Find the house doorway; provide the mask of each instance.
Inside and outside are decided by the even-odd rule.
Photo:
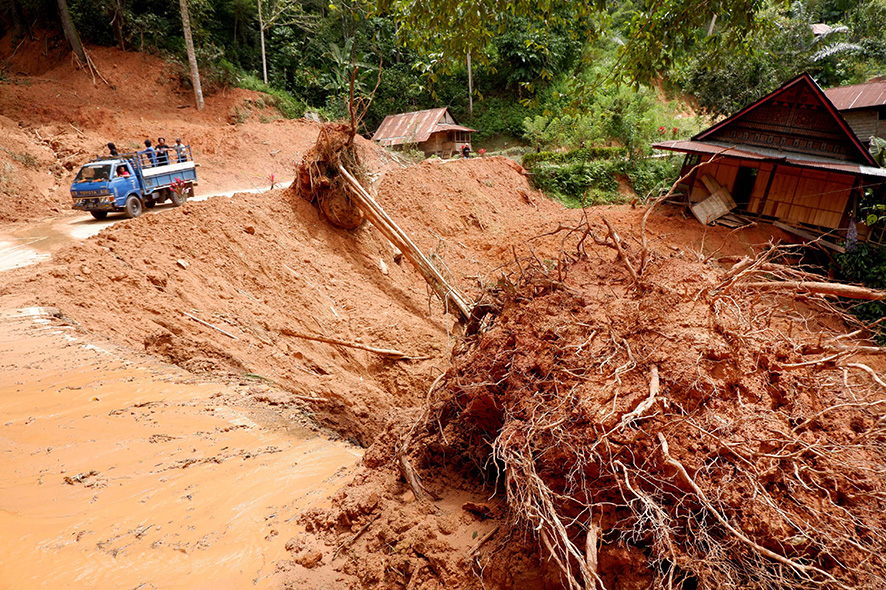
[[[758,168],[744,167],[739,167],[736,178],[732,194],[733,199],[740,210],[747,211],[753,189],[757,178]]]

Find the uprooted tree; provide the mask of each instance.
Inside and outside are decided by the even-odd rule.
[[[348,108],[351,119],[346,123],[326,123],[320,129],[316,143],[306,153],[297,166],[295,179],[292,186],[297,195],[316,205],[329,222],[342,229],[353,230],[358,228],[367,217],[379,230],[419,271],[450,312],[467,322],[471,314],[471,305],[462,293],[447,281],[443,275],[373,198],[365,187],[369,185],[365,168],[362,164],[355,140],[357,130],[369,107],[372,98],[355,97],[356,66],[351,72]]]
[[[886,580],[886,384],[863,357],[886,350],[852,340],[860,334],[843,335],[844,319],[829,296],[802,287],[813,277],[777,263],[778,250],[738,262],[728,272],[705,262],[667,257],[624,241],[605,223],[557,230],[566,236],[560,260],[544,262],[531,255],[518,260],[484,299],[495,302],[477,333],[460,343],[451,368],[434,391],[423,418],[405,437],[417,470],[461,456],[507,501],[512,527],[537,539],[541,552],[559,567],[564,585],[575,590],[612,587],[615,574],[597,565],[614,547],[630,548],[653,588],[883,588]]]

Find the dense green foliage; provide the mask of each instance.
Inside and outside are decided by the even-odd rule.
[[[556,155],[550,160],[537,158],[540,154],[526,154],[523,158],[524,165],[531,171],[534,185],[572,207],[621,202],[627,197],[619,189],[619,178],[640,197],[656,193],[660,190],[670,186],[676,178],[682,158],[678,156],[659,158],[628,159],[616,156],[617,150],[602,152],[586,149],[581,149]],[[595,159],[589,156],[595,152],[604,155],[607,159]]]
[[[625,158],[628,154],[626,149],[619,147],[589,147],[581,148],[567,152],[547,152],[529,153],[523,156],[522,163],[524,167],[530,168],[542,163],[560,164],[590,162],[597,160],[605,160]]]
[[[806,3],[773,3],[765,6],[758,15],[758,25],[738,49],[725,55],[718,50],[715,34],[711,41],[700,44],[685,63],[674,70],[672,80],[685,91],[697,97],[701,106],[708,111],[721,115],[728,115],[775,89],[786,81],[804,72],[810,73],[821,86],[826,87],[865,82],[870,76],[883,74],[886,59],[886,2],[878,0],[850,4],[844,0],[810,1]],[[813,34],[812,25],[816,23],[829,24],[832,30],[820,35]]]
[[[861,242],[852,249],[836,256],[836,261],[843,276],[850,281],[861,283],[869,287],[879,289],[886,289],[886,247],[879,246]],[[852,312],[863,321],[871,323],[886,317],[886,302],[880,301],[867,301],[853,305]],[[878,332],[882,339],[884,329],[880,328]]]
[[[356,92],[367,95],[378,85],[361,133],[371,134],[385,115],[447,105],[460,123],[476,128],[474,149],[523,146],[557,155],[526,154],[526,165],[538,169],[538,183],[572,199],[615,194],[613,175],[619,175],[643,195],[660,185],[673,170],[671,159],[649,160],[655,141],[688,137],[709,124],[685,106],[685,94],[693,96],[703,112],[719,115],[732,113],[802,71],[810,71],[823,86],[858,82],[881,72],[886,62],[886,0],[805,0],[789,3],[766,0],[719,0],[713,3],[696,0],[603,0],[572,2],[564,0],[306,0],[188,0],[204,89],[208,95],[230,84],[262,91],[284,116],[299,117],[309,110],[331,117],[344,117],[351,72],[357,66]],[[159,54],[169,60],[171,73],[185,87],[190,83],[178,6],[174,0],[66,0],[84,41]],[[0,7],[0,32],[25,37],[34,28],[59,28],[57,0],[10,0]],[[826,22],[833,30],[816,38],[809,25]],[[471,55],[473,92],[469,98],[467,56]],[[266,46],[267,85],[263,79],[262,33]],[[610,149],[628,158],[610,158]]]

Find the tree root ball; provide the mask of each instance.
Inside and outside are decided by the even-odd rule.
[[[306,153],[297,168],[293,189],[303,198],[316,205],[331,224],[342,229],[351,230],[358,228],[364,220],[364,215],[350,197],[351,189],[339,172],[338,166],[342,165],[352,173],[360,182],[365,184],[365,174],[354,144],[350,126],[346,124],[328,123],[322,126],[316,142]]]
[[[364,220],[364,216],[361,210],[356,206],[345,192],[341,191],[329,191],[319,199],[319,207],[322,212],[329,222],[337,227],[348,230],[353,230],[359,227]]]

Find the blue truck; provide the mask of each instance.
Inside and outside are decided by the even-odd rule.
[[[190,146],[182,146],[177,149],[156,152],[148,150],[110,156],[101,156],[83,165],[75,178],[71,188],[74,209],[88,211],[97,219],[103,219],[111,212],[124,212],[127,217],[134,218],[139,216],[145,208],[150,208],[169,199],[174,206],[181,206],[192,194],[197,181],[196,164],[193,160]]]

